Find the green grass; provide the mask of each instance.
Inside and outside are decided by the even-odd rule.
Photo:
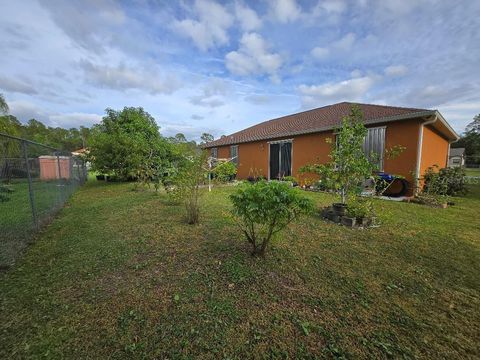
[[[34,236],[35,230],[30,199],[28,183],[27,180],[14,180],[6,186],[13,192],[6,194],[9,200],[0,203],[0,266],[11,265],[27,244]],[[53,215],[59,210],[63,202],[62,198],[67,198],[77,186],[75,183],[71,182],[62,187],[58,181],[45,181],[36,180],[32,181],[33,196],[38,222],[40,228],[51,220]]]
[[[475,176],[480,177],[480,168],[466,168],[465,171],[467,176]]]
[[[246,243],[227,215],[229,208],[228,195],[234,188],[216,188],[204,197],[204,208],[200,226],[189,226],[183,222],[183,206],[169,204],[165,196],[146,191],[134,192],[131,184],[91,182],[75,194],[52,224],[46,229],[14,268],[0,276],[0,358],[216,358],[402,358],[473,358],[479,354],[478,336],[480,283],[479,220],[480,187],[476,187],[466,198],[455,199],[455,205],[444,210],[413,204],[377,201],[382,223],[379,229],[353,230],[325,222],[316,216],[306,217],[292,226],[276,241],[264,260],[251,257]],[[320,207],[334,200],[327,194],[307,193]]]

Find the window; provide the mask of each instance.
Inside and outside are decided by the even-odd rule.
[[[230,158],[232,158],[232,163],[234,163],[237,167],[238,165],[238,145],[233,145],[231,146],[230,147]]]
[[[211,157],[215,158],[216,160],[218,157],[218,149],[216,148],[212,148],[211,151]]]
[[[384,154],[385,146],[385,127],[378,127],[376,128],[369,128],[366,137],[364,141],[363,147],[365,155],[371,160],[375,162],[379,171],[383,171]]]

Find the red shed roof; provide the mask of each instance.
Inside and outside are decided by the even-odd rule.
[[[278,118],[266,121],[208,143],[203,147],[207,148],[263,140],[279,138],[287,136],[304,134],[330,130],[340,125],[342,118],[350,114],[351,106],[355,103],[345,102],[335,104],[326,106]],[[368,104],[358,104],[364,115],[365,125],[417,117],[428,116],[435,114],[435,110],[421,109]]]

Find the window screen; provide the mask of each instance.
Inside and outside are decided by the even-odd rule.
[[[216,148],[212,148],[211,151],[211,157],[215,158],[216,160],[218,157],[218,149]]]
[[[234,163],[237,167],[238,165],[238,145],[232,145],[230,148],[230,158],[232,158],[232,163]]]
[[[383,165],[385,145],[385,127],[379,127],[377,128],[369,128],[367,135],[364,141],[363,147],[365,154],[371,161],[375,161],[376,165],[378,166],[378,170],[383,171]]]

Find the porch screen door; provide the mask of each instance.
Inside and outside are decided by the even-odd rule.
[[[292,143],[289,141],[283,141],[285,142],[273,143],[270,144],[270,179],[280,179],[286,176],[291,176],[292,158]]]
[[[280,166],[280,144],[278,143],[273,143],[271,144],[270,145],[270,179],[278,179],[278,178],[280,170],[279,164]]]

